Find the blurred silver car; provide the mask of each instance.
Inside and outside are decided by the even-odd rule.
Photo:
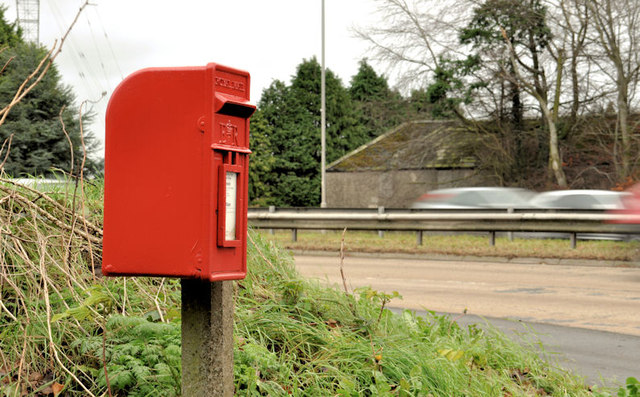
[[[530,200],[535,194],[534,192],[526,189],[518,188],[496,187],[465,187],[463,188],[453,188],[441,189],[430,191],[423,195],[410,206],[410,208],[423,209],[491,209],[530,208]]]
[[[602,190],[593,190],[585,189],[583,190],[563,190],[542,192],[534,196],[530,202],[533,208],[548,209],[589,210],[618,210],[624,208],[623,200],[626,196],[630,196],[630,192],[625,192]]]

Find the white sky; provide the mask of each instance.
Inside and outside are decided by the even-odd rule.
[[[110,95],[121,80],[132,72],[145,67],[180,66],[196,66],[214,62],[249,71],[252,79],[251,100],[257,102],[263,90],[275,79],[289,81],[300,61],[316,56],[320,62],[321,44],[321,0],[91,0],[93,5],[85,9],[57,60],[64,84],[72,85],[79,101],[98,99],[103,91],[108,95],[95,106],[97,118],[90,128],[103,143],[104,137],[104,113]],[[355,26],[368,26],[375,23],[375,0],[325,0],[325,52],[326,66],[336,73],[346,85],[357,71],[359,60],[367,56],[367,44],[354,36],[350,29]],[[40,0],[40,42],[48,47],[63,35],[84,0]],[[8,9],[6,16],[10,22],[15,19],[15,0],[0,0]]]

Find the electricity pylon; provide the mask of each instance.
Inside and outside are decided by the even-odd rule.
[[[17,20],[18,26],[22,29],[23,37],[26,41],[30,42],[39,43],[39,28],[40,6],[40,0],[16,0]]]

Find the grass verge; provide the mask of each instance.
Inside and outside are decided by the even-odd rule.
[[[541,360],[533,347],[522,347],[496,331],[484,331],[474,326],[462,328],[448,318],[431,313],[424,319],[406,311],[398,316],[383,308],[393,294],[365,288],[349,294],[301,278],[294,269],[292,258],[284,247],[251,231],[248,255],[248,278],[235,283],[235,378],[236,396],[332,395],[349,396],[523,396],[539,395],[576,396],[607,395],[607,391],[593,391],[578,378]],[[89,186],[77,195],[66,193],[47,195],[14,186],[0,185],[0,219],[0,396],[103,396],[180,396],[180,293],[178,280],[154,278],[102,278],[94,270],[100,267],[101,185]]]
[[[568,239],[549,239],[517,238],[511,241],[506,237],[498,237],[494,246],[490,246],[488,236],[459,234],[460,235],[424,234],[422,246],[417,244],[416,232],[385,232],[383,238],[379,237],[376,231],[348,231],[345,235],[346,250],[352,252],[423,254],[514,258],[521,257],[568,259],[582,259],[610,261],[631,261],[636,260],[640,251],[640,241],[579,240],[576,248],[572,249]],[[339,251],[343,232],[329,231],[323,233],[316,231],[298,231],[297,242],[292,242],[290,231],[277,231],[272,235],[262,229],[259,233],[269,240],[293,250]]]

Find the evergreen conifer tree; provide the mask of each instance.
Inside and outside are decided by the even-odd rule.
[[[83,157],[81,143],[78,112],[74,104],[74,97],[71,88],[62,84],[60,75],[54,63],[37,86],[24,97],[21,102],[10,110],[5,121],[0,127],[0,142],[7,142],[1,157],[6,159],[4,170],[9,176],[16,177],[32,175],[49,175],[55,170],[72,171],[70,140],[73,146],[74,167],[76,174]],[[0,108],[4,108],[12,101],[17,90],[47,54],[47,50],[41,45],[26,42],[22,39],[20,31],[15,25],[7,21],[5,15],[6,8],[0,8],[0,47],[5,49],[0,54],[0,65],[6,65],[0,76]],[[87,134],[85,129],[85,143],[88,153],[94,151],[97,144],[92,134]],[[86,170],[94,170],[97,164],[89,157],[85,164]],[[59,119],[61,110],[68,137],[64,133],[62,124]],[[84,127],[91,117],[85,115]]]
[[[258,193],[258,189],[262,189],[261,204],[271,204],[281,206],[317,206],[320,201],[320,94],[321,67],[315,58],[304,61],[299,65],[289,87],[282,81],[274,81],[263,93],[258,105],[261,114],[259,119],[252,123],[252,135],[269,142],[273,162],[268,171],[252,177],[252,192]],[[366,142],[369,138],[361,122],[361,117],[348,91],[332,71],[326,69],[326,80],[327,162],[330,163]]]

